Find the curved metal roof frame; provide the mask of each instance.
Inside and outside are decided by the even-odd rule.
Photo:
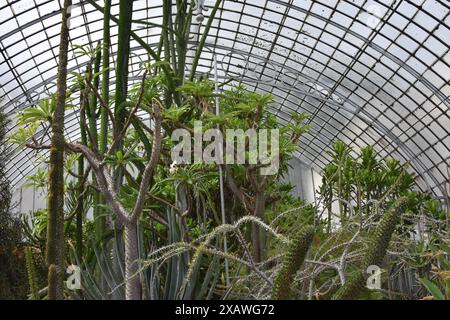
[[[291,112],[309,112],[312,116],[310,121],[314,128],[303,137],[301,150],[298,156],[302,161],[319,171],[329,160],[325,151],[335,139],[343,139],[356,149],[372,144],[384,156],[391,156],[411,163],[411,168],[419,177],[418,184],[421,189],[430,191],[437,197],[446,197],[449,178],[448,161],[450,154],[450,56],[449,52],[450,34],[449,2],[445,0],[389,0],[377,1],[355,0],[224,0],[213,23],[198,68],[198,73],[210,73],[214,54],[218,57],[220,80],[234,79],[233,83],[243,83],[253,90],[272,93],[277,102],[272,109],[282,122],[289,122]],[[0,0],[0,17],[2,34],[0,38],[0,98],[4,110],[11,116],[55,91],[56,70],[59,40],[61,3],[55,0]],[[70,38],[72,45],[94,46],[102,37],[102,14],[87,1],[74,0]],[[13,184],[17,184],[34,170],[34,153],[28,150],[20,150],[8,164],[8,173]],[[149,0],[135,0],[133,18],[162,24],[162,5]],[[146,52],[133,39],[130,72],[131,81],[139,78],[140,64],[148,59]],[[161,29],[134,24],[132,29],[152,47],[157,47]],[[79,139],[78,112],[76,108],[67,113],[66,134],[73,140]],[[69,70],[81,73],[87,62],[86,58],[75,57],[72,49]],[[117,26],[112,22],[111,34],[112,46],[112,63],[116,62]],[[113,1],[112,14],[118,15],[118,1]],[[211,7],[214,1],[206,1],[206,7]],[[43,127],[40,134],[47,135]]]

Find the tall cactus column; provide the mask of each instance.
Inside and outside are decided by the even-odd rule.
[[[306,257],[308,251],[312,243],[314,236],[314,227],[307,227],[299,231],[292,240],[282,261],[281,268],[274,280],[272,291],[272,298],[276,300],[285,300],[292,299],[294,295],[292,288],[292,284],[296,273],[302,266]]]
[[[64,274],[64,166],[64,116],[65,110],[67,67],[67,57],[69,38],[69,25],[71,0],[65,0],[62,15],[62,20],[59,50],[59,61],[57,79],[56,108],[52,121],[52,132],[50,158],[49,191],[48,206],[48,221],[46,251],[46,261],[48,265],[48,298],[52,300],[60,299],[64,298],[63,278]]]
[[[120,0],[119,7],[118,45],[117,50],[116,82],[115,97],[115,119],[117,132],[114,134],[119,134],[123,127],[126,116],[125,108],[125,104],[127,96],[128,76],[129,59],[130,49],[130,39],[132,23],[133,1],[125,0]],[[122,182],[123,174],[122,170],[119,166],[116,170],[114,178],[116,187],[116,189],[119,189]],[[120,141],[117,145],[117,150],[122,150],[122,144]]]
[[[110,36],[110,16],[111,0],[106,0],[104,8],[103,42],[102,45],[102,68],[103,70],[101,86],[102,84],[102,98],[105,104],[109,106],[109,90],[110,80],[109,82],[110,73],[109,69],[110,65],[110,47],[111,43]],[[107,152],[108,146],[108,114],[106,108],[101,108],[100,115],[99,151],[102,156]],[[99,208],[99,214],[100,224],[103,228],[104,232],[107,228],[107,220],[105,216],[105,211],[103,208]],[[105,204],[105,200],[101,194],[99,194],[98,204]]]

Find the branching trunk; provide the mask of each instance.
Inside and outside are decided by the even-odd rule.
[[[66,143],[67,148],[74,152],[81,152],[89,163],[97,179],[98,187],[106,202],[112,209],[120,223],[124,225],[125,231],[125,250],[126,300],[137,300],[141,298],[141,293],[140,280],[137,273],[138,267],[137,234],[138,219],[144,207],[146,197],[154,171],[160,158],[162,137],[161,129],[162,117],[158,106],[154,104],[154,133],[151,157],[144,170],[135,205],[132,211],[128,212],[120,202],[110,171],[99,156],[86,146],[78,143]]]
[[[64,138],[64,122],[66,91],[67,65],[67,57],[69,38],[68,20],[70,19],[70,12],[71,0],[65,0],[63,9],[59,53],[59,62],[57,78],[56,109],[52,121],[52,132],[50,158],[49,189],[48,208],[48,218],[46,252],[46,261],[49,268],[48,275],[48,298],[52,300],[64,298],[63,278],[64,274],[64,147],[65,143]]]

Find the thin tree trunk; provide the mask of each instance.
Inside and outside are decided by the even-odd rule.
[[[138,273],[139,267],[138,256],[137,225],[137,221],[131,221],[125,224],[125,267],[126,265],[125,272],[126,283],[125,287],[126,295],[126,300],[141,300],[141,291],[140,277]]]
[[[52,121],[52,132],[50,158],[49,189],[48,208],[48,218],[46,252],[46,261],[49,268],[48,275],[48,298],[51,300],[64,299],[63,277],[64,275],[64,147],[65,143],[64,138],[64,122],[66,89],[67,67],[67,57],[69,38],[69,33],[68,22],[70,18],[70,12],[71,0],[65,0],[63,9],[59,51],[59,62],[57,78],[56,109]]]
[[[252,232],[253,254],[255,262],[259,262],[262,261],[263,255],[263,240],[264,242],[263,235],[261,229],[258,225],[252,224]],[[257,191],[255,195],[255,203],[254,216],[264,221],[265,202],[264,191]]]
[[[176,217],[176,220],[179,226],[181,235],[181,239],[186,242],[188,242],[188,235],[185,220],[186,214],[185,216],[184,214],[189,210],[189,203],[187,191],[186,187],[182,184],[181,184],[176,188],[175,193],[176,193],[175,198],[176,205],[179,210],[183,213],[184,216]]]

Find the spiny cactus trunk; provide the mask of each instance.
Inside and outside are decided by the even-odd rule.
[[[37,281],[37,277],[32,251],[30,247],[25,247],[25,259],[26,267],[28,278],[30,293],[31,300],[38,300],[39,298],[39,291]]]
[[[125,264],[126,268],[125,273],[126,281],[126,285],[125,289],[126,293],[126,300],[141,300],[141,292],[140,277],[138,273],[139,266],[138,257],[137,225],[137,221],[131,221],[125,224]]]
[[[366,271],[369,266],[374,265],[380,266],[382,263],[391,238],[399,221],[400,217],[408,202],[408,197],[403,197],[398,199],[388,211],[384,215],[380,221],[373,234],[370,241],[369,246],[365,254],[361,268],[347,280],[343,286],[332,296],[332,300],[345,300],[356,299],[365,286],[366,280]]]
[[[264,242],[263,235],[261,229],[258,225],[254,224],[252,226],[252,236],[253,256],[254,262],[258,262],[262,261],[263,255],[263,240]],[[264,191],[257,191],[255,197],[255,203],[254,216],[259,218],[262,220],[264,219],[265,203]]]
[[[70,12],[71,0],[65,0],[62,16],[62,21],[59,52],[59,62],[57,78],[57,88],[56,109],[53,116],[50,158],[49,190],[48,207],[48,218],[46,252],[46,261],[49,267],[48,280],[48,298],[52,300],[64,298],[63,278],[64,272],[64,164],[64,121],[66,90],[67,66],[67,55],[69,39],[69,33],[68,22],[70,18]]]
[[[292,239],[285,255],[282,259],[281,268],[275,278],[272,291],[272,298],[276,300],[285,300],[292,299],[294,295],[292,291],[292,284],[296,273],[302,266],[314,237],[314,227],[307,227],[303,229]]]

